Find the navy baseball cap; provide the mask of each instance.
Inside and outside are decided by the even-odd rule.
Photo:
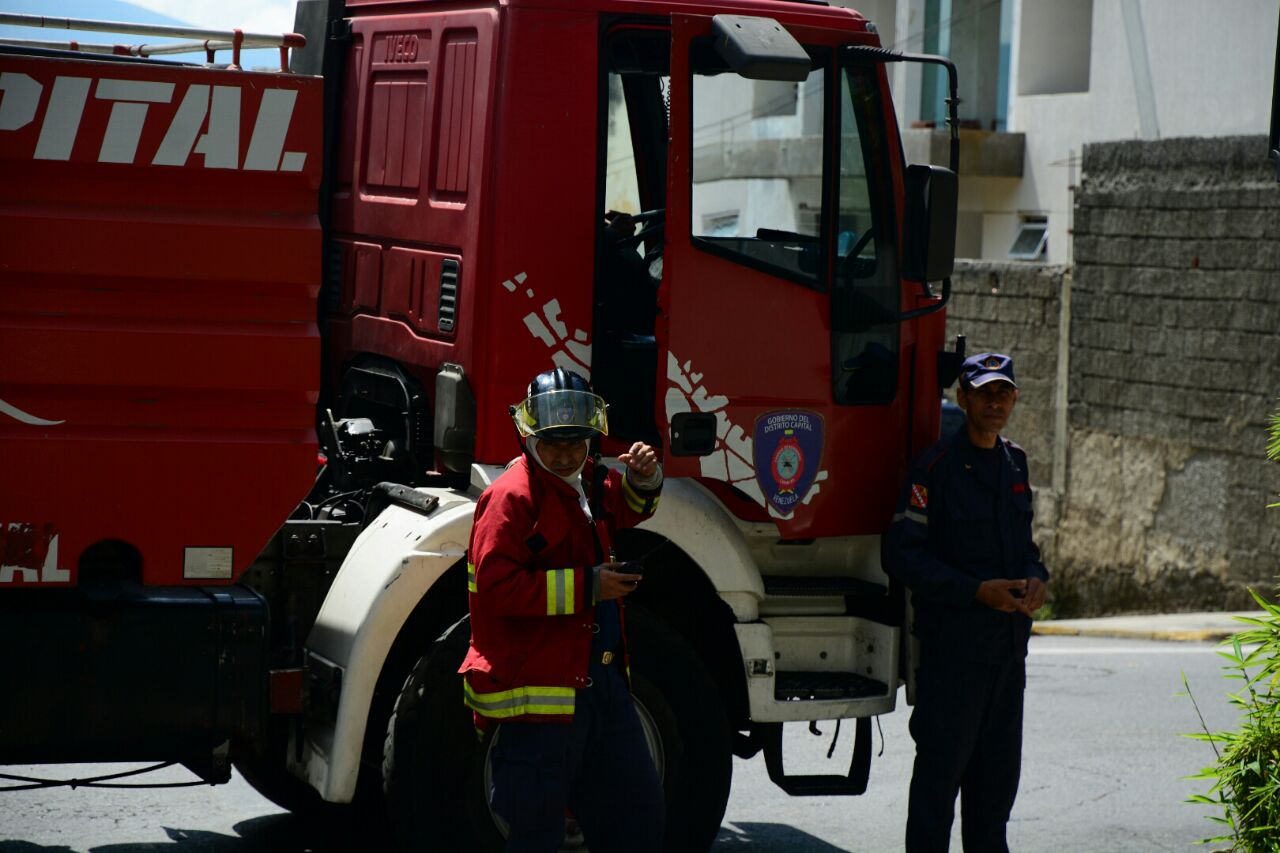
[[[1017,387],[1014,377],[1013,362],[1009,355],[987,352],[968,357],[962,365],[961,380],[966,387],[975,388],[997,380],[1004,380]]]

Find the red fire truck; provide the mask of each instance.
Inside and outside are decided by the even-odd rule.
[[[611,405],[604,458],[637,438],[661,446],[667,482],[657,517],[619,540],[619,558],[644,561],[646,584],[628,599],[635,695],[668,796],[670,850],[705,849],[715,836],[730,791],[731,757],[764,754],[771,777],[789,794],[858,794],[868,785],[871,717],[892,711],[910,671],[904,594],[880,571],[878,545],[908,459],[937,435],[939,388],[953,377],[957,358],[942,345],[956,206],[954,122],[951,169],[905,165],[888,88],[887,62],[940,60],[883,50],[873,25],[851,10],[783,0],[504,0],[500,3],[302,0],[294,36],[188,32],[209,55],[208,65],[155,59],[149,47],[0,46],[0,644],[0,764],[143,760],[183,764],[205,781],[226,781],[233,764],[264,794],[291,809],[384,803],[400,836],[442,850],[497,848],[504,830],[485,804],[488,742],[475,741],[456,671],[467,642],[465,552],[477,497],[519,450],[508,412],[532,374],[558,364],[588,376]],[[847,774],[787,776],[781,759],[784,722],[854,719],[857,738]],[[290,70],[240,70],[239,50],[270,44],[292,53]]]

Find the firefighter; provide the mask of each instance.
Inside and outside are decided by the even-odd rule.
[[[477,505],[469,550],[468,581],[472,637],[463,665],[465,700],[481,733],[493,730],[491,806],[509,827],[506,851],[558,851],[564,838],[567,808],[579,823],[590,848],[607,851],[658,851],[663,837],[663,792],[630,692],[621,600],[642,582],[642,573],[614,560],[611,542],[615,529],[632,526],[651,516],[658,503],[663,476],[653,447],[638,441],[617,458],[627,467],[623,476],[589,457],[590,440],[607,432],[606,405],[581,375],[558,368],[535,376],[513,416],[524,454],[484,492]]]
[[[1020,397],[1010,356],[984,352],[965,360],[956,397],[966,416],[965,426],[933,445],[915,462],[884,541],[884,569],[911,590],[920,654],[910,731],[917,745],[905,835],[908,852],[948,850],[957,793],[960,793],[964,851],[1007,851],[1006,826],[1016,795],[1020,771],[1025,664],[1032,614],[1046,601],[1048,574],[1031,534],[1032,505],[1026,453],[1000,434]]]

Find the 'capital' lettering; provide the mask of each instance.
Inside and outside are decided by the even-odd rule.
[[[98,158],[99,162],[120,163],[133,163],[137,148],[149,103],[167,103],[172,99],[174,84],[170,83],[116,79],[103,79],[98,82],[95,95],[98,99],[114,101]]]

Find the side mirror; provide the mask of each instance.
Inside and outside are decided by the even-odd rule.
[[[775,20],[770,18],[720,14],[714,16],[712,22],[715,48],[723,60],[739,75],[747,79],[798,82],[806,80],[813,64],[808,54],[795,38]]]
[[[905,179],[906,198],[903,273],[905,278],[925,282],[940,281],[950,277],[954,267],[955,242],[958,198],[958,179],[954,171],[938,166],[914,164],[907,167]]]

